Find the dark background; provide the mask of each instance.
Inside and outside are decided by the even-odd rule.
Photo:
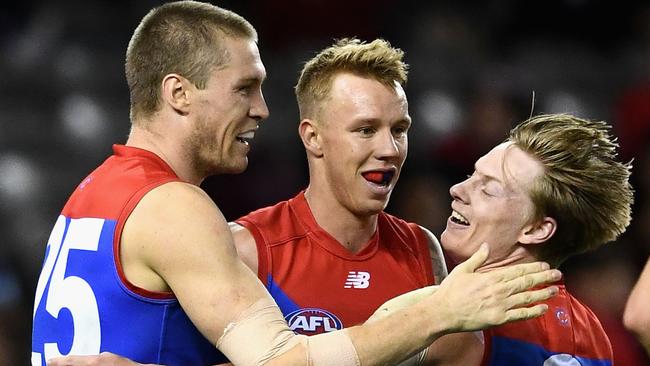
[[[450,212],[448,187],[471,173],[473,161],[503,139],[510,126],[530,115],[534,91],[534,113],[566,112],[610,122],[620,139],[624,159],[635,159],[633,178],[636,194],[633,224],[617,242],[611,243],[592,254],[580,256],[562,266],[569,289],[598,313],[614,345],[617,366],[648,364],[634,339],[621,328],[621,315],[625,300],[650,250],[650,55],[650,1],[517,1],[513,0],[461,1],[314,0],[308,1],[227,1],[215,3],[245,16],[260,33],[260,50],[269,75],[264,90],[271,113],[254,142],[247,172],[238,176],[221,176],[208,179],[203,185],[229,219],[289,197],[307,185],[307,170],[304,153],[297,135],[298,115],[292,89],[303,62],[338,37],[356,36],[368,41],[381,36],[404,50],[411,69],[407,88],[414,125],[410,134],[410,155],[388,211],[431,228],[439,235]],[[49,233],[67,197],[82,178],[111,152],[111,143],[124,143],[128,133],[128,93],[123,71],[124,52],[131,34],[144,14],[160,1],[36,1],[5,4],[0,12],[0,242],[0,365],[28,365],[33,294]]]

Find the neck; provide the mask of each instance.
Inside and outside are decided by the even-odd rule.
[[[191,158],[187,156],[187,152],[182,148],[183,144],[182,138],[179,138],[180,135],[173,132],[165,133],[159,133],[154,129],[133,125],[131,131],[127,140],[126,145],[136,147],[150,151],[158,156],[167,163],[179,178],[184,181],[199,186],[205,177],[199,174],[191,165]]]
[[[539,260],[530,252],[526,245],[518,244],[512,252],[507,254],[505,257],[497,258],[492,258],[492,255],[490,255],[484,264],[479,267],[477,271],[482,272],[486,272],[494,269],[501,268],[518,264],[531,263]]]
[[[366,215],[359,215],[352,212],[343,206],[328,192],[320,191],[315,187],[310,184],[305,193],[306,198],[312,213],[318,225],[332,236],[344,247],[349,251],[355,253],[359,252],[367,243],[374,234],[377,228],[377,222],[378,214]]]

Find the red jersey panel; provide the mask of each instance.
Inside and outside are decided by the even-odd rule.
[[[253,212],[237,220],[239,224],[247,228],[255,238],[258,252],[258,275],[280,307],[290,327],[296,332],[311,335],[355,325],[362,323],[384,302],[396,296],[434,283],[427,238],[417,224],[406,222],[383,212],[379,214],[377,231],[360,252],[355,254],[348,251],[335,239],[317,224],[302,191],[295,198]]]
[[[559,294],[546,302],[549,306],[548,311],[542,316],[538,318],[507,324],[484,331],[486,343],[482,366],[509,365],[536,366],[553,365],[612,366],[613,354],[610,342],[599,321],[592,311],[571,295],[566,289],[563,283],[559,283]]]

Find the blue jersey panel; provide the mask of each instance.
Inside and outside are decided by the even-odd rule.
[[[122,355],[142,363],[160,363],[171,366],[178,365],[210,365],[226,361],[224,357],[197,330],[180,307],[176,299],[152,299],[133,293],[122,284],[114,264],[113,243],[116,221],[99,219],[71,219],[60,216],[49,240],[45,260],[37,289],[32,344],[32,365],[46,365],[45,360],[59,355],[76,354],[95,354],[106,351]]]
[[[552,352],[536,344],[521,341],[504,337],[496,336],[492,338],[492,353],[488,365],[493,366],[509,366],[513,365],[526,366],[612,366],[611,360],[606,360],[590,359],[571,355]]]

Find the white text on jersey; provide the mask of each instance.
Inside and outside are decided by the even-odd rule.
[[[345,288],[364,289],[369,287],[370,273],[361,271],[349,271],[344,287]]]

